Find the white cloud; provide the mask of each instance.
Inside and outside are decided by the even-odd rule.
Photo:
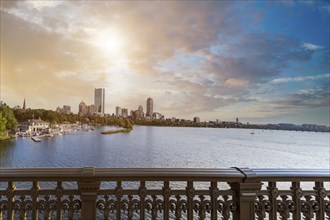
[[[279,78],[272,80],[272,83],[276,84],[292,82],[297,82],[307,80],[313,80],[325,78],[330,78],[330,73],[325,73],[327,74],[311,75],[307,76],[303,76],[291,77]]]
[[[53,8],[57,6],[62,3],[59,1],[25,1],[25,4],[39,11],[45,8]]]
[[[314,44],[308,43],[304,43],[303,46],[305,49],[310,50],[316,50],[321,48],[323,47]]]
[[[330,13],[330,5],[328,4],[326,5],[325,5],[319,8],[321,9],[321,10],[326,12],[329,13]]]

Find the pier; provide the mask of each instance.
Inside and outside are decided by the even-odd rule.
[[[32,140],[36,142],[41,142],[41,139],[39,138],[40,137],[35,136],[31,137]]]

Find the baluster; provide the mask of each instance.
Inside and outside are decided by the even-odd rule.
[[[330,199],[329,201],[330,197],[330,196],[327,196],[328,199],[326,200],[324,200],[324,208],[325,214],[329,220],[330,218]]]
[[[193,183],[192,181],[188,181],[187,183],[186,192],[187,190],[186,194],[187,196],[188,210],[187,219],[193,219],[193,199],[195,195],[194,189],[193,187]]]
[[[269,197],[270,205],[269,220],[277,220],[277,203],[276,201],[279,194],[278,190],[276,186],[276,182],[269,182],[268,185],[267,189],[269,190]]]
[[[175,209],[175,219],[177,220],[181,220],[182,213],[184,210],[183,211],[185,204],[186,206],[186,201],[181,199],[181,196],[179,195],[176,196]]]
[[[217,182],[212,181],[211,184],[210,189],[209,187],[210,192],[211,202],[211,220],[217,220],[217,200],[219,196],[220,192],[219,194],[219,189],[217,187]]]
[[[170,210],[169,203],[169,199],[171,194],[171,190],[169,186],[169,181],[164,181],[163,193],[164,203],[164,220],[168,220],[169,218],[169,208]]]
[[[104,220],[109,220],[110,218],[110,203],[109,198],[111,198],[107,195],[104,196],[105,200],[104,215]]]
[[[201,195],[199,196],[200,200],[199,213],[198,212],[199,218],[200,220],[204,220],[206,216],[206,209],[207,209],[205,201],[205,196]]]
[[[56,214],[56,220],[62,220],[62,211],[61,202],[63,195],[63,190],[62,183],[63,182],[59,181],[58,180],[55,194],[56,198],[56,209],[57,207]]]
[[[121,200],[123,193],[123,189],[121,183],[121,181],[117,181],[117,186],[115,190],[116,202],[116,219],[119,220],[121,219]]]
[[[25,195],[21,195],[23,196],[20,196],[20,200],[19,202],[20,206],[19,213],[19,219],[22,220],[26,220],[26,213],[25,204],[25,200],[26,196]]]
[[[262,195],[258,195],[257,198],[257,199],[255,203],[255,209],[256,215],[258,220],[263,220],[265,217],[266,209],[265,211],[264,202],[265,201],[264,198],[266,198]]]
[[[8,220],[14,220],[14,193],[16,189],[15,183],[11,181],[9,182],[8,183],[8,187],[6,193],[7,198],[8,200],[7,217]]]
[[[158,208],[160,204],[161,206],[161,200],[156,198],[158,197],[155,195],[153,195],[152,198],[152,208],[151,212],[152,220],[156,220],[157,218],[158,212]]]
[[[295,209],[295,205],[293,201],[292,200],[288,200],[288,196],[286,195],[281,195],[280,198],[282,199],[277,200],[277,211],[279,212],[280,218],[280,219],[285,220],[289,219],[290,217],[290,213],[294,211]]]
[[[321,220],[325,219],[325,205],[324,198],[325,198],[327,194],[324,187],[324,183],[322,182],[315,182],[315,187],[313,189],[317,191],[316,194],[316,201],[317,201],[319,205],[319,209],[317,213],[316,214],[316,220]]]
[[[233,213],[237,210],[237,206],[235,202],[233,200],[229,200],[229,196],[225,195],[223,197],[223,205],[224,203],[223,209],[222,216],[223,214],[222,219],[225,220],[229,220],[231,215],[231,213]]]
[[[301,207],[302,213],[303,215],[305,220],[311,220],[314,216],[313,210],[314,212],[312,205],[313,207],[313,202],[316,202],[312,200],[312,196],[306,195],[305,198],[306,200],[305,201],[301,201],[301,203],[302,209]]]
[[[45,203],[44,212],[44,217],[46,220],[50,220],[50,210],[51,212],[50,205],[50,197],[51,196],[47,195],[44,197],[45,201],[44,199]]]
[[[133,196],[129,195],[128,198],[128,209],[127,216],[128,220],[132,220],[133,218],[133,213],[134,207],[133,207],[134,205],[133,200]]]
[[[145,218],[145,204],[146,192],[145,181],[141,181],[140,184],[139,192],[140,200],[140,220],[144,220]]]
[[[290,188],[293,192],[292,200],[296,206],[295,208],[296,208],[293,212],[293,220],[301,220],[301,199],[303,195],[302,189],[300,187],[300,182],[292,182],[292,187]]]
[[[32,205],[32,220],[37,220],[38,218],[38,210],[37,206],[38,202],[39,190],[40,189],[39,185],[37,181],[34,181],[31,189]]]
[[[3,214],[2,204],[2,200],[3,202],[2,197],[2,196],[0,193],[0,220],[3,220],[2,215],[3,217],[2,212]]]

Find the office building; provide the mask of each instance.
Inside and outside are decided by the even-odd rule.
[[[146,117],[152,117],[153,115],[153,99],[152,98],[148,98],[147,101],[147,108]]]
[[[200,118],[198,117],[194,117],[193,119],[194,123],[200,123]]]
[[[132,111],[132,115],[133,119],[137,119],[137,120],[141,119],[141,112],[138,110],[134,110],[136,111]]]
[[[87,105],[82,101],[79,105],[79,113],[77,114],[82,115],[86,115],[87,111]]]
[[[141,104],[138,108],[138,109],[140,112],[140,117],[143,118],[144,118],[143,106],[142,108]]]
[[[63,110],[65,114],[70,114],[71,112],[71,106],[65,105],[63,105]]]
[[[157,112],[154,112],[153,115],[153,119],[160,120],[164,120],[164,115],[161,114]]]
[[[56,112],[63,114],[70,114],[71,112],[71,106],[65,105],[63,105],[63,108],[57,107]]]
[[[105,89],[103,88],[96,88],[94,92],[94,102],[95,112],[98,113],[103,113],[104,115],[105,101]]]
[[[116,109],[116,117],[121,117],[122,116],[122,112],[121,107],[117,106]]]
[[[90,105],[88,106],[87,107],[87,114],[94,114],[95,112],[95,106],[94,105]]]
[[[122,114],[121,112],[122,116],[122,117],[127,118],[128,116],[128,109],[124,108],[122,108]]]

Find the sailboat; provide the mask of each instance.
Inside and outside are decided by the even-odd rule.
[[[254,135],[255,134],[253,130],[249,133],[252,135]]]

